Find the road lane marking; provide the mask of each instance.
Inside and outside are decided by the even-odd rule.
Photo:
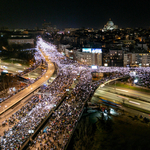
[[[141,104],[136,102],[130,101],[128,102],[138,105],[139,105]]]

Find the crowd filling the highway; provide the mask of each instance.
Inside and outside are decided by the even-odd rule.
[[[147,68],[143,67],[141,68],[135,68],[131,69],[135,72],[135,76],[133,77],[134,81],[134,82],[136,85],[148,88],[150,88],[150,77],[149,79],[150,75],[150,67],[145,67]]]
[[[2,126],[12,126],[6,131],[5,131],[1,138],[1,145],[2,149],[9,149],[16,150],[20,148],[24,143],[35,131],[48,114],[52,111],[52,115],[49,119],[48,122],[44,128],[36,137],[36,138],[32,140],[31,144],[27,149],[44,150],[44,149],[51,150],[61,150],[65,148],[70,138],[77,123],[80,118],[83,111],[84,106],[86,102],[94,93],[98,86],[108,80],[115,78],[122,77],[129,74],[130,70],[129,68],[117,67],[113,68],[99,67],[98,70],[100,72],[112,72],[115,74],[108,77],[103,78],[100,80],[92,83],[92,77],[91,73],[93,70],[87,66],[79,64],[75,61],[71,60],[59,53],[54,45],[45,42],[40,38],[37,44],[49,58],[52,62],[56,64],[58,68],[58,73],[56,78],[51,84],[46,87],[41,86],[40,93],[44,93],[40,96],[37,94],[32,97],[30,101],[8,119],[3,122]],[[64,100],[61,98],[65,96]],[[59,105],[57,109],[54,108]]]

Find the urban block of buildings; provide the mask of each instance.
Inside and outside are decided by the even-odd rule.
[[[53,43],[53,44],[57,45],[59,51],[64,55],[81,63],[86,64],[90,66],[92,65],[105,66],[120,66],[146,67],[150,67],[150,29],[137,28],[131,29],[133,28],[121,28],[119,29],[117,25],[114,25],[113,21],[110,19],[102,29],[98,29],[96,30],[92,28],[65,28],[64,30],[60,30],[50,23],[44,23],[42,30],[28,30],[24,29],[12,31],[0,30],[0,37],[1,41],[0,45],[2,50],[7,49],[7,45],[29,45],[34,47],[36,42],[36,36],[41,35],[43,39]]]

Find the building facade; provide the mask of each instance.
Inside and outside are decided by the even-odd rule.
[[[18,38],[16,39],[14,38],[12,39],[8,39],[8,44],[10,45],[15,44],[19,45],[28,44],[34,45],[34,39]]]
[[[78,61],[90,66],[91,65],[103,66],[102,65],[102,53],[92,53],[82,52],[76,51],[75,53],[77,61]]]
[[[144,67],[149,67],[150,65],[150,53],[128,53],[124,54],[124,66],[129,66]]]

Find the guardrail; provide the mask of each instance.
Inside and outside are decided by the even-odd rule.
[[[33,71],[39,67],[38,65],[36,68],[33,68],[35,69],[30,71],[25,73],[26,74],[21,74],[19,73],[14,76],[18,76],[19,77],[20,76],[21,77]],[[4,101],[10,98],[11,97],[6,96],[8,97],[3,97],[3,99],[6,99]],[[17,93],[12,93],[16,95],[19,91],[15,92]],[[23,87],[24,90],[26,87]],[[2,90],[1,93],[3,92]],[[7,89],[9,89],[8,87]],[[39,63],[39,65],[40,65],[40,64]],[[47,69],[46,68],[46,70],[47,70]],[[20,89],[19,88],[19,90],[20,90]]]
[[[19,150],[26,150],[29,145],[39,132],[45,125],[46,124],[48,120],[51,116],[55,110],[57,110],[60,105],[61,105],[65,98],[68,94],[68,92],[66,91],[61,100],[56,106],[57,107],[52,108],[52,109],[49,113],[43,121],[42,119],[42,121],[38,126],[34,132],[28,139],[21,147]],[[57,76],[53,82],[51,84],[55,81],[58,76]],[[82,116],[81,114],[80,118]],[[84,109],[84,106],[83,107]]]
[[[29,93],[28,93],[25,95],[20,99],[11,105],[6,108],[8,109],[4,109],[0,114],[0,116],[5,112],[11,108],[15,105],[17,104],[22,100],[34,92],[39,88],[41,87],[39,86],[34,89]],[[42,75],[43,77],[46,72]],[[37,81],[38,81],[37,79],[34,83]],[[25,89],[24,87],[23,91]],[[17,95],[19,93],[18,91]],[[14,97],[16,95],[15,93]],[[31,84],[30,83],[30,85],[31,85]],[[12,97],[11,96],[11,98],[12,98]],[[7,100],[8,100],[8,99],[7,98]]]
[[[84,111],[84,107],[85,107],[86,102],[92,97],[92,95],[94,95],[95,92],[96,90],[99,87],[95,88],[94,93],[93,94],[92,93],[89,93],[88,97],[87,98],[83,106],[82,106],[82,111],[72,132],[66,145],[66,144],[64,149],[67,150],[68,147],[71,140],[71,139],[75,131],[75,130],[78,124],[78,122],[79,122],[82,116],[83,113]],[[113,79],[110,81],[111,80],[107,81],[101,85],[104,85],[112,81],[118,80],[116,80],[121,78],[115,78],[115,79]],[[92,84],[92,83],[91,83]],[[91,94],[92,94],[92,95]]]
[[[113,93],[124,96],[135,99],[145,102],[150,103],[150,101],[148,101],[144,99],[143,99],[140,97],[135,95],[135,96],[130,95],[130,92],[129,94],[125,93],[120,93],[115,91],[105,90],[103,88],[103,91],[107,91],[108,92]],[[143,97],[143,96],[142,95],[142,97]],[[146,98],[146,97],[145,96],[145,98]]]
[[[0,116],[7,111],[16,105],[21,101],[34,92],[40,88],[41,87],[37,87],[37,88],[33,90],[33,91],[28,94],[28,93],[23,97],[8,107],[6,108],[8,109],[4,109],[0,114]]]
[[[80,120],[84,111],[84,108],[86,103],[90,97],[91,93],[90,93],[87,98],[87,99],[82,107],[82,112],[81,112],[76,124],[72,132],[66,145],[64,149],[65,150],[67,150],[68,147],[74,133],[78,124],[78,123]]]
[[[30,141],[31,143],[32,141],[36,136],[38,133],[44,126],[47,122],[48,120],[56,109],[59,107],[64,100],[67,94],[67,91],[62,98],[62,100],[56,105],[57,106],[53,108],[43,121],[42,121],[34,132],[28,139],[21,147],[20,150],[26,150],[29,145]]]
[[[0,116],[8,110],[19,103],[19,102],[34,92],[39,88],[40,88],[40,86],[36,88],[32,91],[33,92],[28,93],[20,99],[11,105],[9,106],[1,112],[0,111]],[[43,77],[46,72],[42,75]],[[47,71],[48,67],[46,67],[46,69]],[[46,66],[48,65],[46,61],[46,65],[47,64]],[[14,97],[16,95],[15,93]],[[8,97],[7,101],[9,99]],[[34,82],[35,83],[37,80]],[[26,87],[23,89],[24,90]],[[19,93],[18,91],[17,94]],[[56,69],[56,66],[55,67]],[[30,85],[31,85],[31,84],[30,83]],[[11,98],[12,98],[12,97],[11,96]]]

